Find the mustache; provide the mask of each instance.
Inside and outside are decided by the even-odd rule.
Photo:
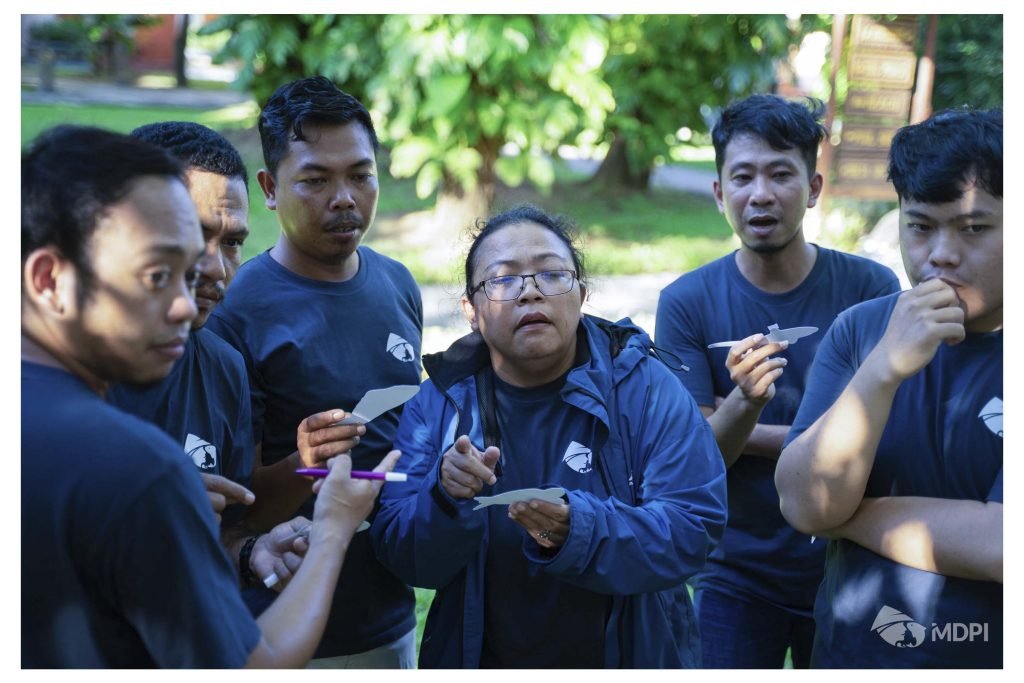
[[[325,231],[341,231],[355,229],[363,229],[364,226],[362,218],[357,214],[352,212],[347,212],[337,216],[324,225]]]
[[[206,281],[200,280],[195,289],[196,295],[204,296],[204,298],[219,299],[223,298],[225,291],[225,284],[221,281]]]

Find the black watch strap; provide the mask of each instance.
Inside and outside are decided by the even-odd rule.
[[[242,546],[239,556],[239,575],[241,583],[243,587],[248,587],[254,584],[256,577],[250,565],[252,551],[254,546],[258,539],[262,534],[257,534],[248,538]]]

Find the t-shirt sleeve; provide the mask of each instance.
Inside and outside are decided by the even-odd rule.
[[[813,424],[828,410],[843,391],[856,372],[859,365],[853,340],[853,332],[850,315],[844,311],[830,327],[815,354],[802,400],[791,428],[784,442],[784,446],[788,445]]]
[[[676,358],[690,370],[675,370],[674,374],[682,381],[699,406],[715,406],[715,400],[712,373],[707,356],[699,322],[692,307],[687,305],[686,298],[677,284],[662,291],[658,302],[655,326],[655,346],[674,355],[668,359],[674,363]]]
[[[265,412],[266,394],[249,344],[242,334],[237,330],[233,320],[222,314],[220,310],[214,310],[207,323],[207,327],[239,352],[244,360],[249,388],[251,427],[251,436],[255,444],[262,442],[263,424]]]
[[[237,393],[224,404],[234,407],[234,413],[230,436],[230,449],[224,462],[224,473],[227,478],[250,489],[254,467],[254,454],[255,444],[252,430],[251,405],[249,398],[249,382],[240,363],[238,368],[240,380]],[[222,514],[222,526],[226,527],[231,526],[241,521],[248,509],[246,505],[238,503],[226,507]]]
[[[259,628],[242,602],[235,574],[219,542],[217,526],[197,473],[187,463],[163,463],[164,470],[130,491],[131,481],[121,481],[122,490],[93,522],[99,533],[89,548],[94,561],[88,565],[100,568],[97,585],[131,624],[160,668],[233,668],[243,666],[261,637]],[[125,457],[146,457],[136,449]]]

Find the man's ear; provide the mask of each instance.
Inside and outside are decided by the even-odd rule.
[[[469,324],[474,333],[479,331],[476,315],[475,308],[470,300],[467,296],[463,295],[460,300],[460,305],[464,318]]]
[[[815,206],[822,191],[823,185],[823,175],[820,173],[815,173],[811,179],[809,185],[809,193],[807,205],[807,208],[812,208]]]
[[[724,215],[725,213],[724,200],[720,182],[717,180],[713,182],[713,192],[717,207],[720,213]]]
[[[32,252],[25,261],[23,272],[23,295],[28,299],[42,312],[46,312],[58,316],[63,316],[69,302],[73,300],[75,280],[74,270],[69,262],[63,258],[53,246],[45,246]]]
[[[276,210],[277,203],[276,200],[276,181],[269,171],[264,168],[260,168],[257,173],[257,180],[264,194],[266,207],[270,210]]]

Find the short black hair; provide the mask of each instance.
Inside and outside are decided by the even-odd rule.
[[[776,95],[758,94],[730,104],[721,114],[712,131],[712,140],[714,145],[717,171],[720,179],[727,146],[738,135],[754,135],[762,139],[774,149],[782,151],[797,148],[804,160],[809,178],[815,173],[818,148],[828,131],[821,122],[826,106],[819,100],[810,97],[802,101],[788,100]]]
[[[474,260],[480,244],[489,236],[507,226],[529,222],[538,224],[554,233],[568,248],[581,285],[586,286],[586,272],[583,254],[577,245],[579,230],[571,219],[563,215],[552,215],[531,204],[520,204],[496,215],[485,221],[478,220],[470,235],[472,242],[465,261],[465,280],[467,298],[472,296],[471,290],[474,285],[472,279],[475,266]]]
[[[932,203],[945,203],[957,200],[962,196],[966,185],[973,182],[992,196],[1002,198],[1003,168],[1003,109],[979,110],[964,108],[939,112],[922,122],[901,128],[892,138],[889,157],[888,175],[900,199]]]
[[[302,127],[308,122],[319,124],[344,125],[356,121],[366,129],[375,153],[379,148],[379,143],[369,112],[357,99],[339,89],[328,78],[321,76],[313,76],[290,82],[280,87],[273,93],[260,113],[258,125],[266,168],[272,175],[276,173],[279,163],[287,154],[291,140],[308,141]]]
[[[120,202],[131,190],[135,180],[148,176],[161,176],[184,181],[182,164],[166,151],[142,140],[93,127],[64,125],[42,132],[21,155],[21,183],[22,265],[34,250],[51,244],[74,265],[82,286],[79,291],[79,304],[84,303],[95,284],[89,245],[99,219],[107,207]]]
[[[239,178],[248,187],[248,176],[246,167],[237,149],[221,134],[199,123],[180,121],[166,121],[143,125],[133,130],[131,136],[141,139],[163,148],[182,161],[188,169],[194,168],[230,178]]]

